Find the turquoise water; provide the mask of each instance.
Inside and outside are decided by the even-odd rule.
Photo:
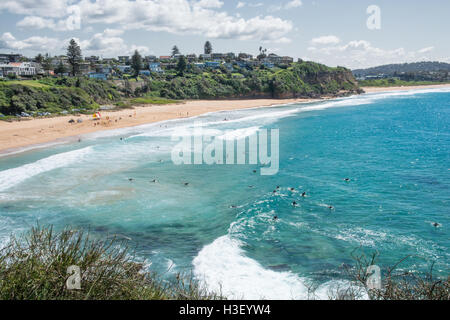
[[[321,290],[346,278],[340,266],[352,263],[351,252],[361,246],[367,253],[379,251],[382,270],[408,255],[412,255],[400,267],[406,270],[425,270],[435,261],[435,271],[442,275],[448,275],[450,263],[449,249],[450,241],[450,90],[422,90],[416,91],[371,94],[318,103],[207,114],[195,119],[185,119],[85,136],[81,143],[56,145],[0,158],[0,239],[4,244],[10,234],[25,231],[37,223],[88,228],[100,238],[115,235],[129,240],[139,256],[152,262],[151,269],[168,274],[193,271],[195,276],[211,289],[220,290],[231,297],[258,298],[306,298],[306,284],[315,283]],[[172,133],[182,134],[199,120],[208,134],[219,135],[231,129],[231,135],[245,137],[259,128],[280,129],[280,170],[276,176],[259,175],[259,165],[193,165],[175,166],[171,160],[171,151],[176,142],[171,141]]]

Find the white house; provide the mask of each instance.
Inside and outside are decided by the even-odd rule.
[[[15,74],[17,77],[22,76],[33,76],[37,74],[37,70],[36,66],[32,63],[28,62],[19,62],[15,63],[3,64],[0,65],[0,69],[2,72],[4,76],[11,74]]]

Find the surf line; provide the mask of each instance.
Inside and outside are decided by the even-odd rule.
[[[279,129],[263,129],[251,130],[252,132],[240,136],[232,133],[241,130],[228,131],[224,134],[216,136],[203,132],[203,127],[200,122],[196,122],[192,130],[181,136],[174,133],[171,139],[174,142],[178,142],[172,150],[171,155],[172,162],[176,165],[251,165],[261,165],[260,175],[274,175],[278,173],[279,169]]]

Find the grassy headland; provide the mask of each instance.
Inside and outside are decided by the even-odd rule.
[[[313,62],[301,62],[278,68],[269,69],[265,68],[259,68],[252,70],[237,68],[232,73],[224,67],[216,70],[209,69],[205,70],[192,67],[182,74],[171,72],[164,74],[152,74],[151,78],[143,77],[140,81],[127,79],[118,81],[110,81],[94,80],[81,77],[44,78],[34,80],[14,81],[0,81],[0,120],[18,116],[42,116],[78,113],[90,113],[99,109],[100,105],[105,104],[114,105],[118,107],[129,107],[134,105],[161,104],[173,103],[185,99],[248,99],[271,98],[279,99],[290,98],[318,98],[324,96],[335,96],[352,94],[361,92],[359,87],[350,70],[341,67],[333,68]]]

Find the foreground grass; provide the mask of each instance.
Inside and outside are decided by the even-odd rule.
[[[191,277],[176,276],[172,281],[164,281],[156,275],[146,270],[144,263],[139,263],[130,255],[127,245],[121,241],[113,240],[107,242],[91,239],[88,234],[81,231],[67,229],[56,234],[51,227],[36,227],[26,234],[19,238],[13,238],[7,246],[0,251],[0,300],[181,300],[188,299],[192,300],[215,299],[221,298],[202,289]],[[80,267],[81,271],[81,290],[68,290],[65,283],[69,278],[68,267],[73,265]]]

